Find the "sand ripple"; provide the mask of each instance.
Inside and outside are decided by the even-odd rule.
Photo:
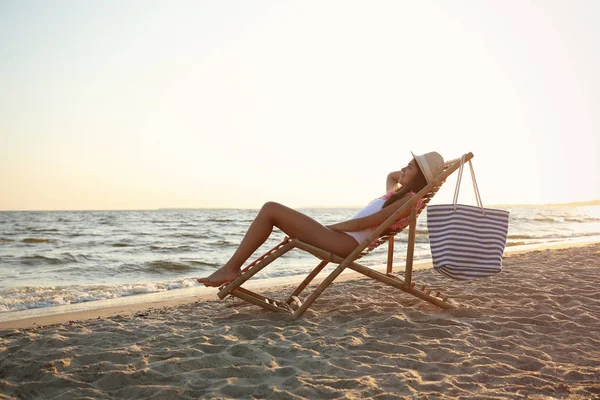
[[[0,331],[0,399],[115,399],[271,398],[275,399],[400,398],[600,398],[600,244],[582,248],[534,252],[505,258],[505,271],[497,276],[466,283],[451,281],[430,271],[418,271],[415,280],[439,288],[463,307],[447,312],[366,278],[336,283],[326,290],[303,319],[292,321],[239,300],[198,302],[174,308],[153,309],[135,316],[121,316],[29,329]],[[286,287],[270,290],[270,295],[283,297]]]

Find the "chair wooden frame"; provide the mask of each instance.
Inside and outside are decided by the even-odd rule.
[[[231,295],[273,311],[287,313],[294,319],[300,317],[332,282],[348,267],[353,270],[445,309],[457,308],[438,292],[433,293],[423,285],[419,289],[412,279],[412,274],[417,216],[425,207],[450,175],[459,168],[461,158],[466,162],[473,158],[473,154],[469,152],[462,157],[446,162],[442,173],[420,191],[385,221],[349,255],[343,258],[296,239],[287,237],[280,243],[243,269],[241,275],[234,280],[221,286],[217,296],[221,299]],[[241,285],[276,259],[294,248],[306,251],[322,261],[313,269],[296,289],[283,301],[269,298],[241,287]],[[389,229],[401,215],[410,210],[407,252],[404,279],[397,277],[393,272],[394,236],[406,228],[395,231]],[[386,241],[388,245],[386,274],[355,262]],[[300,295],[309,284],[325,267],[329,263],[339,264],[302,302]],[[422,208],[417,207],[422,198]]]

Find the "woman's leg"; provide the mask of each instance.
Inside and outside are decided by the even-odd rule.
[[[313,219],[293,209],[274,202],[268,202],[261,209],[251,225],[236,251],[227,263],[220,269],[208,277],[197,280],[207,286],[219,286],[236,278],[240,273],[241,266],[267,239],[272,231],[273,227],[277,227],[290,237],[299,239],[307,243],[345,258],[358,244],[352,237],[341,232],[335,231],[324,226]]]

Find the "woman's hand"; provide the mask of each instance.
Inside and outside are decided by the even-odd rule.
[[[393,171],[395,172],[390,172],[387,177],[386,184],[386,192],[390,192],[389,191],[397,188],[399,184],[399,180],[402,173],[402,171]]]

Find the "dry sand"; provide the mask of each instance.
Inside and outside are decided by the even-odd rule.
[[[462,306],[458,310],[444,311],[404,293],[365,278],[336,282],[325,291],[301,320],[293,321],[237,299],[201,301],[152,309],[61,324],[0,330],[0,399],[114,399],[274,398],[278,399],[369,398],[555,398],[588,399],[600,398],[600,243],[588,246],[561,250],[546,250],[506,256],[502,274],[471,282],[452,281],[430,270],[415,272],[415,281],[439,288]],[[289,286],[265,290],[266,294],[283,297]]]

